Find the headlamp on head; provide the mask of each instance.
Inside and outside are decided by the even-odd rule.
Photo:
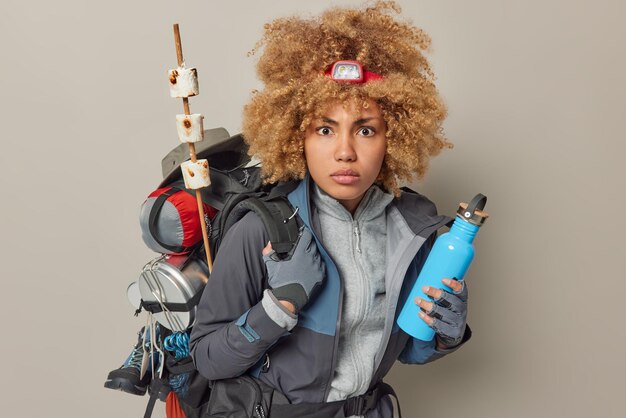
[[[372,80],[381,79],[381,75],[364,70],[363,66],[358,61],[350,60],[340,60],[333,63],[331,67],[325,71],[325,74],[330,76],[332,80],[341,82],[362,83]]]
[[[336,81],[348,81],[353,82],[360,83],[364,81],[363,74],[363,69],[360,63],[353,61],[339,61],[334,63],[331,69],[331,78]]]

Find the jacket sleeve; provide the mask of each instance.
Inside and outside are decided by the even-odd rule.
[[[471,338],[471,328],[466,323],[466,326],[463,338],[460,344],[452,348],[444,350],[438,350],[436,347],[436,339],[426,342],[413,338],[409,338],[408,342],[398,358],[400,362],[407,364],[423,364],[431,362],[440,358],[457,350]]]
[[[197,308],[196,321],[191,333],[190,342],[191,353],[195,366],[202,375],[211,380],[228,378],[240,375],[256,363],[269,347],[288,332],[269,316],[261,303],[266,276],[266,272],[261,253],[269,238],[259,217],[251,211],[227,232],[216,257],[212,272]]]

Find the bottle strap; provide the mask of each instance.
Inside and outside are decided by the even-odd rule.
[[[487,201],[487,197],[482,194],[479,193],[474,197],[468,205],[467,209],[465,209],[473,215],[476,210],[480,210],[481,211],[483,210],[485,206]]]

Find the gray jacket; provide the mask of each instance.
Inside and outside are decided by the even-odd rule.
[[[280,391],[293,403],[321,403],[327,398],[335,367],[343,294],[341,279],[334,263],[317,237],[319,225],[310,195],[310,180],[308,176],[287,196],[305,226],[313,232],[327,271],[326,281],[316,298],[300,312],[297,326],[288,332],[269,317],[262,304],[263,291],[267,286],[266,270],[261,253],[269,238],[260,219],[253,213],[249,213],[229,231],[223,241],[215,261],[213,271],[200,301],[190,341],[192,356],[199,372],[210,380],[230,378],[247,372]],[[404,363],[421,364],[430,362],[456,350],[460,346],[444,351],[436,350],[434,341],[426,342],[414,339],[398,328],[395,321],[407,297],[432,246],[438,229],[450,221],[447,217],[437,215],[435,206],[425,197],[416,193],[404,192],[386,208],[387,226],[387,262],[385,277],[387,308],[382,341],[375,357],[375,370],[370,387],[382,380],[397,359]],[[390,400],[386,397],[374,410],[367,414],[368,418],[389,418],[393,416]],[[461,345],[470,338],[471,332],[468,327]]]

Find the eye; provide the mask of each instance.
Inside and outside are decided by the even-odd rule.
[[[363,127],[359,129],[358,134],[359,134],[366,137],[373,136],[375,133],[374,129],[373,129],[369,127]]]
[[[332,134],[332,129],[326,126],[324,126],[316,129],[316,133],[320,135],[325,136]]]

